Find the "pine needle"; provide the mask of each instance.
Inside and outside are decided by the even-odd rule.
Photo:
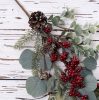
[[[15,49],[19,49],[23,48],[26,42],[30,41],[36,32],[37,31],[28,31],[27,34],[26,34],[19,39],[14,46]]]

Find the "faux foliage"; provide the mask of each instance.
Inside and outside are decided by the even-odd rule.
[[[84,79],[83,81],[85,85],[86,86],[81,89],[79,89],[79,92],[83,95],[88,95],[88,100],[99,100],[95,98],[97,97],[98,99],[97,81],[93,75],[92,70],[96,69],[97,65],[98,53],[99,49],[99,45],[94,48],[91,45],[92,41],[90,37],[96,32],[96,29],[99,25],[85,24],[87,25],[82,26],[78,23],[76,22],[75,17],[75,11],[72,9],[67,8],[65,12],[64,10],[61,15],[56,16],[52,15],[51,15],[47,20],[46,17],[42,17],[42,13],[39,11],[32,13],[31,18],[30,16],[29,22],[32,25],[34,22],[36,26],[36,29],[35,26],[30,26],[34,28],[18,40],[14,47],[17,49],[19,49],[23,48],[28,41],[34,41],[33,50],[33,51],[28,49],[24,50],[20,56],[20,57],[19,61],[23,68],[26,69],[32,70],[33,74],[33,76],[28,78],[26,82],[26,86],[27,92],[31,95],[36,98],[39,97],[43,97],[49,95],[49,99],[47,100],[79,100],[77,96],[70,96],[69,92],[70,94],[71,83],[69,82],[64,83],[60,78],[61,74],[66,74],[68,73],[64,71],[68,65],[69,61],[72,59],[74,54],[78,56],[78,58],[82,61],[77,63],[79,63],[78,67],[82,66],[81,72],[76,72],[81,75],[80,78],[83,77]],[[61,31],[60,35],[55,34],[54,36],[50,31],[54,30],[52,26],[53,26],[57,27],[56,31]],[[72,22],[68,28],[65,24],[66,19],[72,20]],[[65,50],[65,54],[68,52],[68,58],[69,59],[65,58],[67,60],[63,60],[63,55],[61,55]],[[61,43],[65,41],[68,41],[66,45]],[[74,61],[79,59],[76,59],[74,55]],[[60,55],[62,59],[59,59]],[[42,20],[41,19],[41,18],[46,18]],[[60,65],[59,61],[60,62],[62,63]],[[44,13],[43,16],[45,16]],[[58,49],[61,48],[60,50]],[[56,52],[58,51],[59,53]],[[95,95],[96,92],[96,96]]]

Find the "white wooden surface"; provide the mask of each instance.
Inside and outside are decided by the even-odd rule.
[[[28,99],[32,98],[31,96],[26,93],[25,86],[25,82],[28,77],[31,76],[31,71],[26,70],[22,69],[22,68],[18,61],[20,55],[23,50],[20,51],[13,49],[13,46],[18,39],[25,33],[27,29],[30,29],[28,25],[28,18],[18,5],[16,3],[14,0],[0,0],[0,100],[25,100],[23,99],[16,99],[19,98],[28,98]],[[87,22],[88,23],[95,23],[95,22],[99,23],[99,0],[96,0],[96,2],[88,2],[88,0],[46,0],[20,0],[21,2],[30,13],[33,11],[37,11],[38,10],[42,11],[48,16],[52,14],[60,14],[67,6],[75,9],[77,13],[76,16],[79,23],[83,24]],[[99,44],[99,33],[95,33],[97,34],[93,35],[93,40],[95,40],[97,41],[94,41],[94,45]],[[97,68],[94,72],[95,77],[98,79],[99,79],[99,67],[97,67]],[[47,100],[47,98],[43,99],[41,100]],[[99,62],[98,60],[98,65],[96,66],[99,66]],[[31,45],[30,46],[31,48]]]

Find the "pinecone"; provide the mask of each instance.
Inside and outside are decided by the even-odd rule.
[[[47,22],[47,18],[42,12],[38,11],[37,12],[33,12],[30,17],[29,20],[29,22],[27,23],[29,23],[31,28],[33,29],[40,30],[42,29],[42,25],[43,27]]]

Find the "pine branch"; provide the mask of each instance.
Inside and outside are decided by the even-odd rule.
[[[22,46],[24,46],[26,42],[30,41],[36,32],[37,31],[28,31],[27,34],[26,34],[19,39],[14,46],[15,49],[20,49],[24,47]]]

